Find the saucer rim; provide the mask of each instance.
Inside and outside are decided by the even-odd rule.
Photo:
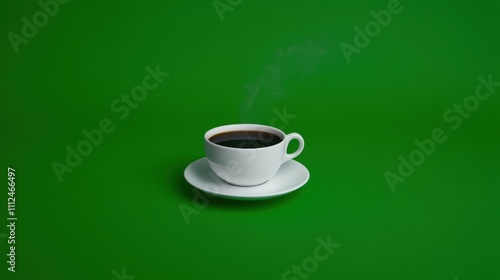
[[[205,160],[208,166],[208,160],[205,156],[190,163],[184,170],[183,174],[186,181],[193,187],[199,190],[209,194],[215,197],[220,197],[230,199],[264,199],[268,199],[277,197],[285,195],[289,193],[293,192],[302,187],[309,181],[310,177],[310,173],[306,166],[301,163],[292,159],[289,161],[293,161],[303,167],[306,173],[306,178],[292,188],[288,189],[278,192],[269,194],[261,195],[235,195],[220,193],[218,193],[198,187],[192,182],[186,174],[189,168],[197,162]],[[265,187],[265,185],[269,183],[269,181],[257,186],[251,186],[249,187],[232,185],[222,180],[221,181],[226,185],[235,188],[260,188]]]

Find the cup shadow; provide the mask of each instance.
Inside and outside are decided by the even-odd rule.
[[[213,208],[237,210],[245,210],[263,208],[270,208],[282,205],[294,200],[300,194],[301,190],[300,189],[291,193],[281,196],[273,198],[261,200],[235,200],[209,195],[202,191],[200,191],[208,200],[207,208]],[[196,194],[195,192],[196,188],[189,184],[184,177],[184,170],[193,161],[182,161],[182,163],[176,164],[169,172],[169,185],[172,186],[175,192],[186,204],[191,205]]]

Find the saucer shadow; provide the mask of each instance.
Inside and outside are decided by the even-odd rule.
[[[262,208],[269,208],[279,206],[295,199],[299,195],[301,191],[300,189],[288,194],[281,196],[267,199],[257,200],[236,200],[219,197],[209,194],[197,189],[188,183],[184,177],[184,169],[193,161],[184,161],[184,164],[178,164],[171,168],[170,173],[168,177],[171,181],[169,183],[184,202],[190,205],[194,204],[193,201],[197,192],[202,193],[208,201],[206,208],[211,208],[211,207],[223,209],[242,210]]]

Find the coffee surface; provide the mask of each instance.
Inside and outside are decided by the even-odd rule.
[[[222,146],[234,148],[240,148],[247,149],[268,147],[280,143],[283,139],[276,135],[272,133],[261,131],[231,131],[217,134],[209,138],[211,142]]]

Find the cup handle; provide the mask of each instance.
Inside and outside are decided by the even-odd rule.
[[[285,136],[285,155],[284,153],[283,163],[284,163],[296,157],[303,151],[304,147],[304,140],[300,134],[296,133],[291,133]],[[291,140],[295,139],[299,141],[299,145],[298,149],[294,152],[290,154],[287,153],[287,149],[289,144]]]

